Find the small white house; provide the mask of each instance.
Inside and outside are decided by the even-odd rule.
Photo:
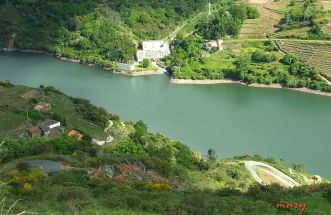
[[[143,41],[142,46],[143,49],[142,50],[138,50],[136,56],[137,54],[137,60],[138,62],[142,62],[145,59],[159,59],[163,58],[167,56],[171,53],[170,51],[169,44],[162,40],[152,40],[150,41]]]
[[[117,63],[117,65],[118,69],[128,71],[132,71],[136,70],[136,69],[135,65],[128,64],[122,63]]]
[[[216,48],[220,49],[218,50],[223,50],[223,49],[222,45],[224,41],[222,40],[213,40],[206,43],[206,45],[207,49]]]

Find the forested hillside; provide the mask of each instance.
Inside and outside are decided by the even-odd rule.
[[[206,5],[206,0],[200,1],[196,0],[192,1],[187,0],[183,1],[170,0],[162,1],[147,1],[143,0],[135,1],[126,1],[114,0],[116,1],[88,0],[84,1],[78,0],[53,0],[49,1],[33,0],[14,0],[10,1],[2,0],[0,3],[0,47],[24,49],[35,49],[51,51],[58,55],[75,59],[79,59],[83,62],[106,66],[111,66],[110,61],[128,62],[134,58],[135,47],[140,39],[159,39],[176,28],[179,23],[186,18],[191,16]]]

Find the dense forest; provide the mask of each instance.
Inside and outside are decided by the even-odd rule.
[[[90,0],[83,1],[77,0],[63,0],[41,1],[19,0],[8,1],[2,0],[0,3],[0,45],[3,47],[10,47],[10,41],[13,41],[14,48],[23,49],[34,49],[50,51],[58,55],[75,59],[79,59],[85,63],[91,63],[108,67],[112,66],[111,61],[127,62],[134,59],[135,49],[140,39],[160,39],[175,28],[183,20],[194,14],[198,10],[205,7],[206,1],[178,1],[172,0],[151,2],[142,0],[138,1],[104,1],[98,0],[94,1]]]

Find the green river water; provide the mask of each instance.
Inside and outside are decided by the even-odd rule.
[[[142,120],[147,123],[151,132],[159,132],[185,143],[195,150],[204,153],[210,148],[214,148],[220,157],[231,157],[235,155],[258,154],[297,163],[303,163],[309,172],[331,178],[330,160],[331,144],[330,138],[331,128],[331,98],[292,91],[288,90],[251,88],[235,84],[217,85],[178,85],[170,84],[167,76],[131,77],[115,75],[104,70],[59,60],[49,56],[33,54],[13,53],[0,53],[0,80],[9,80],[13,83],[37,87],[42,84],[54,86],[69,95],[89,99],[93,104],[105,107],[108,111],[120,115],[123,120],[137,121]]]

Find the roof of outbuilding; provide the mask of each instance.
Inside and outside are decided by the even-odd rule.
[[[39,127],[45,132],[49,131],[50,130],[49,126],[59,123],[58,121],[54,120],[47,120],[39,124]]]
[[[27,130],[31,133],[40,133],[41,131],[41,129],[40,128],[35,126],[36,127],[32,127]]]

